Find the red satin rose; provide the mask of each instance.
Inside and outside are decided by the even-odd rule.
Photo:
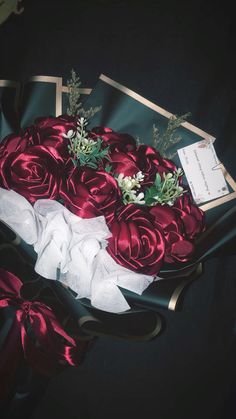
[[[142,186],[148,187],[153,183],[155,179],[156,173],[159,173],[162,177],[163,173],[165,173],[176,170],[175,164],[171,160],[163,159],[157,151],[152,147],[145,145],[139,145],[136,150],[132,151],[124,152],[118,151],[114,151],[110,153],[110,163],[112,166],[112,172],[116,174],[117,173],[122,173],[126,176],[132,176],[136,174],[141,170],[144,175],[144,180]]]
[[[109,146],[111,152],[112,151],[120,151],[124,152],[131,151],[136,149],[136,143],[133,137],[128,134],[119,133],[115,132],[111,129],[106,127],[96,127],[91,130],[89,137],[95,140],[96,140],[97,137],[101,137],[105,147]]]
[[[83,218],[91,218],[97,216],[104,215],[108,224],[113,218],[116,207],[121,204],[121,192],[115,179],[111,175],[104,171],[95,171],[87,167],[79,169],[70,164],[61,183],[60,190],[60,196],[63,200],[65,205],[70,211]]]
[[[172,171],[172,172],[176,170],[176,165],[170,160],[162,158],[159,152],[154,149],[153,147],[149,146],[143,144],[143,145],[138,146],[137,151],[137,164],[139,168],[143,173],[145,177],[144,185],[152,183],[155,179],[157,171],[161,176],[165,173]]]
[[[68,145],[68,140],[62,135],[67,133],[70,130],[76,130],[76,119],[77,118],[65,115],[58,117],[45,117],[36,119],[34,126],[32,127],[32,131],[34,128],[34,135],[35,141],[37,137],[38,144],[47,146],[51,146],[57,149],[57,150],[65,161],[69,158]]]
[[[133,204],[128,205],[123,207],[120,212],[109,226],[112,236],[109,240],[107,250],[111,256],[115,259],[117,263],[127,268],[140,273],[151,275],[156,275],[160,269],[163,260],[165,249],[165,245],[164,238],[157,225],[155,225],[155,219],[147,210]]]
[[[194,251],[194,246],[192,242],[188,240],[188,237],[185,237],[184,226],[181,219],[177,215],[174,210],[166,205],[164,206],[158,204],[150,208],[150,213],[154,216],[155,220],[155,224],[163,231],[163,235],[165,239],[165,254],[164,258],[165,262],[169,263],[180,262],[185,262],[191,259]]]
[[[197,235],[205,230],[205,223],[204,212],[194,204],[193,199],[190,193],[186,193],[177,199],[174,203],[173,209],[178,217],[182,222],[184,227],[185,236],[193,240]]]
[[[24,152],[30,145],[41,145],[54,147],[60,153],[64,160],[67,160],[69,156],[68,149],[68,140],[62,136],[70,130],[76,130],[76,118],[65,115],[65,116],[55,117],[43,117],[36,119],[34,124],[19,132],[19,134],[12,134],[6,137],[0,145],[0,158],[6,156],[12,152]]]
[[[123,173],[125,177],[126,176],[132,176],[138,173],[140,170],[138,167],[136,160],[136,156],[135,152],[128,152],[114,151],[110,153],[109,154],[109,158],[110,162],[108,163],[112,166],[112,170],[111,168],[113,174],[118,174]]]
[[[4,138],[4,139],[0,144],[0,159],[6,157],[10,154],[8,153],[17,152],[23,152],[28,146],[33,145],[35,141],[33,133],[32,133],[30,128],[25,129],[27,130],[23,130],[18,134],[11,134]]]
[[[62,165],[63,161],[56,149],[39,145],[37,146],[30,146],[23,152],[10,152],[0,159],[0,171],[1,175],[0,180],[0,184],[3,188],[15,190],[17,192],[33,203],[38,199],[42,198],[57,199],[58,195],[58,191]]]

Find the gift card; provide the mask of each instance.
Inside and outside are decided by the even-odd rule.
[[[178,150],[178,154],[190,188],[195,202],[199,204],[221,197],[229,193],[228,187],[222,171],[221,166],[215,151],[212,139],[205,139],[203,140],[182,148]]]

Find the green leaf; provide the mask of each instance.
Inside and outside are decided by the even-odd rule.
[[[151,198],[146,198],[145,196],[145,204],[148,206],[152,206],[152,204],[156,201],[154,199],[150,197]]]
[[[154,186],[149,187],[146,191],[146,196],[151,197],[155,196],[157,193],[158,192],[156,187]]]
[[[94,162],[90,162],[89,161],[88,166],[93,169],[97,169],[98,168],[97,164],[93,163]]]
[[[161,177],[159,173],[156,173],[156,176],[154,184],[157,188],[159,188],[162,182]]]
[[[75,167],[77,166],[78,162],[74,159],[72,159],[72,161]]]
[[[112,166],[110,165],[106,165],[105,167],[105,171],[108,173],[110,173],[112,169]]]

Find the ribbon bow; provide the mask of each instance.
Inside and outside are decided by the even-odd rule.
[[[0,396],[5,393],[17,369],[20,358],[23,356],[31,367],[41,373],[48,376],[53,375],[66,365],[77,366],[82,360],[83,355],[88,345],[87,342],[78,340],[73,338],[66,333],[58,321],[52,309],[40,301],[26,301],[21,298],[20,293],[22,282],[15,275],[0,268],[0,308],[5,309],[10,313],[14,313],[11,319],[11,324],[6,333],[3,326],[0,330],[0,342],[2,339],[2,344],[0,347],[0,371],[1,389]],[[9,324],[10,317],[8,315],[5,325]]]

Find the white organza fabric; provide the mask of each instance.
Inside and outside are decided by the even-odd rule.
[[[123,312],[130,308],[119,288],[119,286],[141,295],[148,286],[154,280],[153,276],[138,274],[123,267],[115,262],[106,250],[107,240],[111,235],[103,216],[87,219],[83,219],[73,214],[56,200],[40,199],[32,206],[24,197],[13,191],[0,188],[0,219],[8,225],[27,243],[33,246],[37,256],[35,271],[45,278],[57,280],[60,271],[59,279],[77,293],[77,298],[89,298],[93,306],[102,310],[114,313]]]

